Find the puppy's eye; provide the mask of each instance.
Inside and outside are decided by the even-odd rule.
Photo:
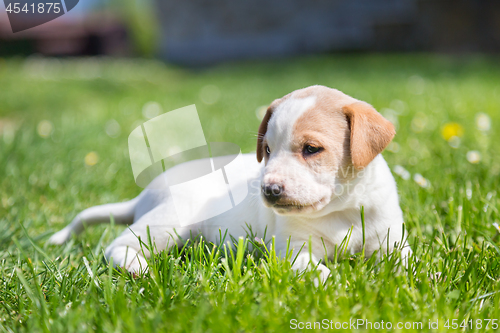
[[[315,154],[319,152],[322,148],[321,147],[317,147],[309,145],[306,145],[304,148],[304,152],[308,154]]]
[[[270,148],[268,147],[270,146],[266,146],[266,150],[267,154],[270,154],[271,152]]]

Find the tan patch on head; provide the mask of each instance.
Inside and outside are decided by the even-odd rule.
[[[337,90],[321,86],[313,86],[293,92],[293,98],[302,98],[313,95],[317,96],[316,105],[301,116],[295,125],[294,135],[297,147],[306,144],[306,138],[314,143],[314,138],[319,141],[325,150],[317,155],[312,155],[310,163],[314,161],[323,166],[346,168],[354,167],[359,170],[364,168],[380,153],[385,149],[395,135],[394,126],[377,112],[371,105],[357,100]]]
[[[349,130],[347,121],[343,113],[333,110],[327,96],[323,96],[318,101],[314,107],[302,114],[294,125],[293,140],[291,149],[301,161],[310,165],[319,172],[324,171],[334,171],[338,168],[350,165],[349,138]],[[307,145],[322,148],[317,154],[304,154],[304,150]]]

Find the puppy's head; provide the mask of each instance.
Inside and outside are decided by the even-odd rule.
[[[293,92],[274,101],[269,107],[260,125],[257,146],[257,158],[259,162],[265,161],[265,167],[261,185],[265,205],[274,209],[276,213],[283,215],[302,214],[320,211],[330,203],[332,199],[341,194],[338,189],[356,178],[361,171],[389,144],[395,134],[394,126],[379,114],[372,106],[348,96],[337,90],[321,86],[313,86]]]

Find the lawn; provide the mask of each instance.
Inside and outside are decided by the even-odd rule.
[[[461,58],[421,55],[344,55],[230,64],[204,69],[188,70],[149,60],[79,59],[0,59],[0,332],[129,332],[176,331],[198,332],[283,331],[308,325],[351,329],[354,320],[366,320],[376,327],[390,323],[393,331],[426,331],[437,325],[438,330],[492,330],[500,324],[500,260],[499,199],[498,192],[500,168],[500,62],[498,58],[475,57]],[[376,261],[345,255],[327,263],[333,273],[323,288],[314,286],[315,271],[297,275],[286,261],[278,260],[272,250],[272,238],[266,245],[251,250],[240,240],[237,252],[202,242],[163,252],[151,259],[151,273],[135,278],[114,269],[103,260],[103,249],[124,228],[111,225],[92,227],[63,247],[47,246],[45,241],[83,209],[94,205],[131,199],[142,191],[134,182],[128,154],[127,139],[129,132],[148,117],[196,103],[207,141],[234,141],[245,152],[255,151],[259,109],[293,90],[315,84],[330,86],[369,103],[397,125],[397,137],[383,154],[396,177],[410,243],[414,252],[407,269],[397,265],[395,255]],[[365,321],[358,331],[370,330]]]

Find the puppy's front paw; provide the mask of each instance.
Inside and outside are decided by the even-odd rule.
[[[125,269],[133,275],[137,275],[142,274],[148,271],[148,265],[147,261],[143,255],[136,250],[128,246],[115,246],[111,245],[106,249],[105,254],[108,261],[112,261],[115,267],[121,267]]]
[[[71,239],[71,229],[67,227],[57,232],[50,237],[47,242],[48,244],[57,245],[61,245]]]
[[[124,266],[125,269],[134,276],[140,275],[141,274],[145,274],[148,270],[148,265],[146,259],[142,256],[138,254],[135,257],[128,265]]]

